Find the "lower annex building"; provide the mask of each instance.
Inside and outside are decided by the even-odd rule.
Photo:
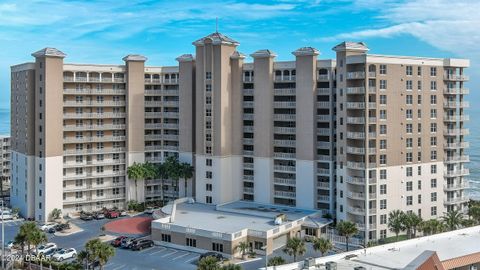
[[[468,107],[465,69],[469,66],[469,60],[377,55],[369,54],[365,43],[344,42],[334,47],[337,59],[318,59],[319,51],[308,46],[294,51],[295,61],[275,61],[276,54],[269,50],[260,50],[250,54],[254,62],[245,62],[246,56],[237,51],[238,42],[219,33],[213,33],[194,42],[195,55],[187,54],[177,57],[178,66],[152,67],[145,65],[147,57],[128,54],[120,65],[76,64],[64,63],[65,53],[53,48],[46,48],[32,54],[36,61],[11,67],[12,204],[21,209],[22,215],[44,221],[53,208],[60,208],[66,213],[117,206],[123,208],[128,200],[146,201],[159,199],[162,195],[169,199],[177,198],[180,194],[195,198],[197,202],[216,205],[239,200],[317,210],[357,224],[363,235],[372,240],[389,235],[386,224],[388,212],[397,209],[416,212],[425,219],[439,217],[446,211],[456,209],[464,211],[468,200],[465,191],[469,172],[465,165],[468,161],[465,123],[468,119],[464,109]],[[195,176],[186,183],[180,178],[178,186],[167,179],[162,192],[159,179],[138,180],[138,188],[126,176],[127,167],[135,162],[161,162],[170,155],[195,166]]]

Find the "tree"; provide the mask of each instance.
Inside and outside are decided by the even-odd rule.
[[[247,253],[250,248],[249,244],[247,243],[249,242],[243,241],[245,242],[241,242],[234,248],[239,251],[240,251],[241,255],[242,255],[242,259],[245,259]]]
[[[442,220],[443,221],[445,225],[450,231],[455,230],[461,225],[463,219],[463,215],[457,210],[455,210],[444,213]]]
[[[283,252],[289,255],[289,256],[293,256],[295,262],[297,257],[297,256],[301,256],[305,254],[306,250],[305,242],[301,239],[296,237],[293,237],[289,239],[288,240],[285,247],[284,246]]]
[[[443,231],[443,225],[439,220],[435,219],[429,219],[431,220],[423,221],[420,226],[422,231],[423,231],[423,235],[429,235],[436,234]]]
[[[164,193],[164,185],[165,179],[169,178],[168,177],[168,173],[167,168],[164,163],[162,163],[156,165],[156,178],[160,179],[160,188],[161,192],[162,204],[163,206],[165,204]]]
[[[138,195],[137,184],[138,180],[143,179],[145,175],[144,165],[134,162],[132,165],[127,168],[127,174],[129,179],[133,179],[135,184],[135,200],[138,200]]]
[[[282,265],[286,263],[285,259],[279,256],[274,256],[276,257],[271,257],[268,261],[267,266],[275,266]]]
[[[27,252],[30,254],[31,251],[32,239],[35,240],[34,237],[32,237],[35,232],[41,230],[36,226],[35,222],[26,222],[20,226],[18,234],[20,235],[20,238],[23,238],[27,247]]]
[[[346,251],[348,251],[349,245],[349,238],[352,236],[357,234],[358,233],[358,229],[355,223],[354,223],[350,221],[341,221],[337,224],[336,228],[339,234],[340,235],[345,237],[346,239]]]
[[[89,262],[94,262],[92,261],[98,260],[100,267],[100,269],[103,269],[103,266],[107,264],[108,260],[115,255],[115,249],[111,246],[107,244],[100,241],[101,240],[97,238],[89,241],[85,244],[85,249],[87,253],[87,257]]]
[[[173,182],[174,189],[176,190],[178,186],[178,180],[182,177],[181,172],[182,174],[182,170],[179,162],[177,158],[173,156],[169,156],[164,163],[165,168],[167,172],[168,176]]]
[[[419,216],[412,212],[408,212],[410,213],[405,214],[403,218],[403,224],[407,231],[407,237],[410,238],[415,238],[417,230],[420,228],[420,224],[422,223],[422,219]]]
[[[88,266],[90,262],[89,259],[89,255],[87,251],[83,250],[77,254],[77,260],[83,265],[83,269],[87,269],[87,265]]]
[[[14,244],[20,246],[21,248],[21,254],[23,255],[25,250],[25,246],[27,243],[26,235],[20,231],[19,232],[14,238]]]
[[[61,217],[62,213],[61,209],[55,208],[51,211],[50,216],[52,220],[60,219],[59,218]]]
[[[480,223],[480,205],[476,205],[474,204],[468,208],[468,216],[472,219],[477,223]]]
[[[242,267],[240,265],[232,264],[228,264],[226,265],[225,265],[221,267],[220,266],[220,270],[242,270]]]
[[[329,239],[324,238],[320,237],[321,238],[314,238],[313,243],[313,247],[315,251],[319,251],[321,254],[321,256],[325,256],[323,255],[332,249],[333,249],[333,245]]]
[[[396,241],[398,241],[398,237],[400,232],[405,230],[404,222],[405,218],[405,214],[403,211],[399,210],[394,210],[389,213],[388,221],[387,225],[390,231],[395,233],[396,237]]]
[[[39,229],[38,228],[35,230],[30,232],[30,234],[27,238],[28,240],[35,248],[36,253],[34,254],[38,254],[38,245],[48,242],[48,239],[45,233]]]
[[[193,178],[194,174],[194,167],[188,163],[181,163],[180,165],[181,171],[181,175],[184,179],[185,181],[184,185],[185,185],[184,189],[185,189],[184,193],[184,197],[187,197],[188,179],[189,179]]]
[[[220,270],[219,263],[218,259],[212,256],[208,256],[203,258],[198,262],[197,270]]]

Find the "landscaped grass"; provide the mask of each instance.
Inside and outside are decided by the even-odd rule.
[[[381,240],[380,239],[379,244],[384,244],[393,243],[399,241],[408,240],[407,235],[399,235],[397,240],[396,236],[389,237]]]

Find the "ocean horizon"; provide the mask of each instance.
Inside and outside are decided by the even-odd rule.
[[[478,200],[480,200],[480,143],[480,138],[478,134],[480,134],[480,122],[471,121],[467,123],[467,126],[470,130],[470,134],[467,138],[467,141],[470,142],[470,148],[468,149],[468,153],[470,156],[470,162],[467,166],[470,171],[469,181],[470,185],[468,192],[471,198]],[[0,135],[10,135],[10,110],[5,108],[0,108]],[[478,115],[480,120],[480,109],[474,109],[472,110],[468,110],[468,114],[470,115],[470,119],[476,119]]]

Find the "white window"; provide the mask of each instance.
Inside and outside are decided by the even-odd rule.
[[[406,191],[412,191],[413,189],[413,182],[409,181],[407,182],[406,183]]]
[[[380,224],[387,224],[387,216],[386,214],[382,214],[381,216],[380,214]]]
[[[407,109],[406,112],[406,119],[412,119],[413,117],[413,113],[412,109]]]
[[[383,185],[380,185],[380,194],[383,195],[387,194],[387,186],[385,184],[381,184]]]
[[[387,141],[385,140],[380,140],[379,146],[380,144],[380,149],[387,149]]]
[[[437,207],[436,206],[432,206],[431,209],[431,216],[436,216],[437,214]]]
[[[406,162],[410,163],[413,162],[413,153],[409,152],[407,153],[406,154]]]
[[[387,111],[385,110],[380,110],[379,116],[381,120],[386,120],[387,118]]]
[[[407,76],[411,76],[413,73],[413,67],[411,66],[406,66],[406,74]]]
[[[406,176],[409,177],[413,176],[413,171],[412,167],[406,167]]]
[[[431,81],[431,85],[430,89],[433,90],[437,90],[437,82],[435,81]]]
[[[433,150],[431,152],[431,160],[436,160],[437,158],[437,151]]]
[[[413,131],[413,125],[411,124],[406,124],[406,133],[407,133],[411,134]]]
[[[406,95],[406,104],[408,105],[412,105],[413,103],[413,96],[411,95]]]
[[[382,199],[381,201],[380,199],[380,209],[386,209],[387,207],[387,201],[386,199]]]
[[[431,105],[436,105],[437,103],[437,96],[435,95],[431,95],[431,102],[430,100]]]
[[[431,137],[430,140],[430,145],[433,146],[437,146],[437,137]]]
[[[380,125],[380,134],[383,135],[387,134],[387,126],[385,125]]]
[[[437,68],[435,67],[431,67],[430,70],[430,76],[436,76],[437,74]]]
[[[412,148],[413,146],[413,138],[406,138],[406,147],[408,148]]]
[[[407,80],[406,83],[406,89],[408,90],[412,90],[413,88],[412,80]]]
[[[387,156],[385,154],[381,154],[383,155],[380,155],[380,163],[381,165],[385,165],[387,162]]]
[[[437,124],[435,123],[431,123],[430,128],[430,132],[432,133],[436,133],[437,131]]]
[[[385,95],[380,95],[379,101],[380,99],[380,105],[386,105],[387,103],[387,96]]]
[[[437,193],[436,192],[432,192],[431,195],[431,202],[436,202],[437,200]]]
[[[422,81],[418,81],[417,88],[418,90],[422,90]]]
[[[382,180],[386,180],[387,178],[387,170],[383,169],[381,169],[380,172],[380,179]]]
[[[437,110],[435,109],[431,109],[430,112],[430,118],[432,119],[436,119],[437,117]]]
[[[407,196],[406,199],[406,205],[409,206],[413,205],[413,196]]]
[[[431,165],[431,174],[436,174],[437,172],[437,165]]]
[[[436,188],[437,186],[437,179],[431,179],[430,183],[431,181],[431,188]]]
[[[379,89],[383,90],[387,89],[387,81],[385,80],[380,80],[380,87]]]
[[[379,69],[379,73],[383,75],[387,74],[387,66],[385,65],[380,65]]]

